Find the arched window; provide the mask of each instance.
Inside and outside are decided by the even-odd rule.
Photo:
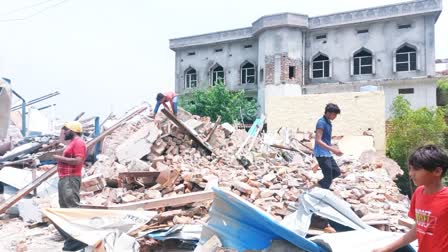
[[[326,55],[320,54],[318,54],[312,61],[312,78],[325,78],[330,76],[330,64],[329,59]]]
[[[395,64],[396,70],[397,72],[408,71],[415,71],[417,68],[417,60],[416,49],[406,44],[402,46],[396,51],[395,58]]]
[[[255,65],[249,62],[245,62],[241,67],[241,84],[254,84],[255,82]]]
[[[222,66],[218,64],[216,64],[211,70],[211,85],[215,85],[218,83],[224,83],[224,76],[225,78],[224,70]]]
[[[372,74],[373,72],[373,62],[372,53],[365,49],[361,49],[361,50],[354,54],[353,57],[353,75]]]
[[[185,72],[185,88],[196,88],[197,86],[197,73],[195,69],[190,67]]]

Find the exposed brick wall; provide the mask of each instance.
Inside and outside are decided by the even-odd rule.
[[[336,103],[341,109],[341,113],[333,123],[333,135],[355,135],[353,136],[361,135],[370,127],[374,132],[375,148],[379,151],[385,152],[385,98],[383,92],[352,92],[350,93],[338,93],[280,97],[270,96],[266,97],[266,108],[268,132],[274,132],[281,127],[298,128],[303,131],[314,131],[316,122],[323,114],[325,105],[330,102]]]
[[[265,85],[269,85],[274,84],[274,79],[275,65],[275,58],[272,54],[272,56],[265,56],[265,63],[264,76],[265,74],[264,81]]]
[[[287,53],[282,53],[280,59],[280,81],[283,83],[294,84],[298,84],[302,85],[302,60],[296,59],[291,58],[287,56]],[[265,85],[275,84],[275,54],[270,56],[265,56],[265,67],[264,71],[265,75]],[[290,66],[294,67],[294,74],[293,78],[289,79],[289,68]]]
[[[289,84],[302,84],[302,76],[301,72],[302,72],[301,66],[302,66],[301,62],[297,59],[289,58],[286,53],[283,53],[281,59],[281,74],[280,79],[282,82],[286,82]],[[290,79],[289,76],[289,68],[290,66],[294,67],[294,77]]]

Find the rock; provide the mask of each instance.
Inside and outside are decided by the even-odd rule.
[[[369,213],[369,210],[367,206],[365,205],[358,205],[354,207],[354,211],[358,216],[359,217],[361,218]]]
[[[174,216],[173,220],[174,224],[189,224],[193,223],[193,219],[191,217],[183,216]]]
[[[102,174],[100,173],[96,173],[96,174],[86,177],[82,178],[81,187],[81,191],[88,192],[94,192],[103,190],[103,189],[106,185],[106,181]]]
[[[131,160],[127,165],[128,172],[129,171],[149,171],[150,169],[150,165],[147,163],[139,159],[134,159],[136,160]]]
[[[242,193],[247,194],[249,194],[248,195],[252,193],[253,189],[251,186],[243,182],[239,181],[236,181],[232,184],[234,188]]]
[[[193,130],[197,130],[200,127],[204,125],[205,124],[201,121],[198,121],[198,120],[191,118],[193,119],[190,119],[183,123],[186,125],[186,126]]]
[[[152,144],[156,141],[160,134],[160,132],[158,128],[154,122],[146,124],[140,129],[134,133],[127,137],[125,141],[116,148],[115,154],[118,160],[122,164],[131,160],[140,159],[145,155],[149,154]]]
[[[221,126],[225,134],[225,137],[228,138],[235,132],[235,128],[231,125],[228,123],[225,123],[221,124]]]
[[[268,182],[272,182],[272,180],[273,180],[278,176],[272,172],[270,173],[266,174],[268,175],[263,176],[262,181],[262,183]]]
[[[162,198],[162,196],[161,192],[157,190],[156,190],[149,189],[145,190],[145,199],[153,199]]]
[[[132,195],[128,194],[124,196],[121,199],[123,203],[127,203],[134,202],[138,200],[138,198]]]
[[[222,245],[222,243],[219,238],[215,235],[212,236],[212,237],[203,244],[200,251],[205,252],[217,252],[218,250]]]

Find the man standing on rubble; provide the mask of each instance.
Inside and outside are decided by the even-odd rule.
[[[318,182],[319,186],[325,189],[329,189],[332,183],[332,180],[340,175],[340,169],[334,159],[331,153],[340,156],[343,154],[339,149],[331,145],[332,131],[332,125],[331,121],[334,120],[341,111],[337,105],[332,103],[328,103],[325,108],[324,116],[319,119],[316,124],[316,133],[314,150],[314,154],[322,171],[324,178]]]
[[[58,162],[57,167],[59,178],[58,186],[59,202],[61,208],[79,208],[80,198],[81,174],[86,155],[86,145],[81,137],[82,131],[82,125],[76,121],[75,121],[65,123],[62,129],[62,133],[64,140],[69,142],[62,155],[54,155],[53,159]],[[87,246],[87,245],[73,238],[57,226],[58,230],[65,239],[63,250],[66,251],[77,251]]]
[[[162,93],[158,93],[156,100],[157,102],[154,111],[154,113],[150,116],[154,118],[157,113],[159,108],[162,103],[164,107],[164,108],[169,110],[170,109],[167,105],[166,102],[169,102],[171,107],[171,110],[176,117],[177,113],[177,94],[174,92],[167,92],[163,94]]]

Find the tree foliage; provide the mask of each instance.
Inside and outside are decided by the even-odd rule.
[[[226,86],[222,83],[217,83],[217,84],[207,89],[201,89],[184,96],[180,100],[180,106],[187,110],[190,113],[202,116],[209,116],[212,120],[216,120],[218,116],[222,117],[222,122],[234,123],[244,121],[253,121],[255,118],[257,109],[255,100],[246,98],[244,91],[232,91],[226,88]]]
[[[448,91],[448,78],[444,79],[441,79],[437,81],[438,87],[438,89],[446,91]]]
[[[447,126],[445,122],[445,109],[441,108],[433,109],[423,108],[416,110],[411,109],[410,104],[403,96],[397,96],[393,103],[393,117],[390,122],[387,140],[387,155],[396,161],[404,171],[404,175],[398,179],[397,184],[403,193],[410,195],[414,191],[413,185],[408,176],[408,167],[407,160],[409,155],[418,147],[422,145],[430,143],[445,147],[446,141]]]

